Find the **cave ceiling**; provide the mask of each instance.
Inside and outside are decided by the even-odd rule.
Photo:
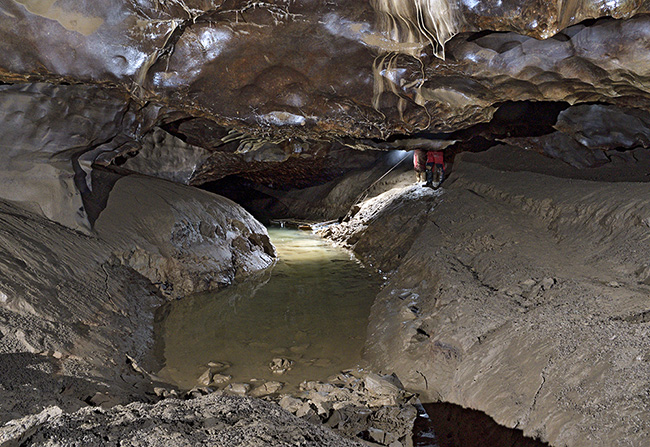
[[[423,139],[433,146],[466,145],[475,140],[505,143],[563,159],[576,166],[593,166],[607,161],[605,150],[647,146],[650,131],[650,30],[649,1],[579,0],[369,0],[107,0],[99,2],[76,0],[7,0],[0,2],[0,95],[24,85],[58,85],[78,92],[51,98],[57,104],[82,95],[87,102],[107,97],[123,105],[124,116],[112,138],[91,141],[80,159],[86,163],[110,164],[129,157],[156,140],[171,150],[185,151],[174,179],[193,184],[248,170],[262,170],[257,162],[292,162],[293,177],[300,177],[320,156],[320,169],[335,173],[333,159],[341,147],[360,149],[395,149]],[[152,137],[160,128],[178,140],[171,144],[165,136]],[[62,117],[59,104],[44,113]],[[356,167],[365,161],[348,159]]]

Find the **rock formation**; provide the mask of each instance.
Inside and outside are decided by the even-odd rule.
[[[650,422],[646,388],[648,381],[647,295],[648,271],[645,249],[650,211],[647,183],[586,181],[574,179],[576,169],[567,171],[561,165],[530,156],[493,165],[502,153],[515,150],[501,147],[483,153],[458,156],[450,182],[443,190],[434,191],[409,184],[386,192],[366,201],[348,221],[328,228],[325,234],[348,245],[383,271],[390,272],[391,282],[377,298],[372,310],[365,354],[376,369],[395,372],[409,390],[416,390],[424,401],[445,401],[484,411],[505,426],[522,429],[527,436],[540,438],[554,446],[635,445],[647,444]],[[615,172],[626,181],[625,164]],[[534,165],[540,173],[527,172]],[[394,235],[388,243],[385,234]]]
[[[391,282],[374,306],[367,349],[375,368],[397,373],[407,388],[431,400],[441,399],[480,409],[500,422],[557,445],[640,445],[647,442],[647,287],[650,270],[644,257],[648,219],[645,169],[650,138],[650,9],[647,1],[545,0],[105,0],[6,0],[0,6],[0,353],[0,422],[49,409],[34,419],[34,427],[49,420],[55,425],[33,433],[42,438],[64,419],[73,425],[94,414],[60,416],[55,409],[154,399],[150,367],[153,309],[164,300],[223,286],[272,264],[275,253],[264,228],[235,202],[193,188],[198,185],[233,196],[265,218],[284,216],[343,221],[329,233],[385,272]],[[385,152],[416,147],[444,150],[457,169],[440,194],[398,190],[371,199],[395,183],[383,174],[392,167],[399,175],[407,166]],[[183,411],[205,413],[202,402],[179,404]],[[321,437],[298,430],[297,440],[315,443]],[[145,410],[170,412],[171,403]],[[128,417],[116,410],[106,418]],[[23,388],[37,388],[25,398]],[[223,405],[244,405],[234,399]]]

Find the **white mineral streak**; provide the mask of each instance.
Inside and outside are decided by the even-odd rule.
[[[458,11],[458,6],[454,0],[373,0],[371,3],[377,13],[378,19],[378,25],[381,31],[390,37],[393,41],[410,43],[431,44],[435,55],[444,59],[444,44],[458,32],[460,19]],[[406,53],[418,58],[419,53],[414,45],[413,50]],[[400,52],[406,52],[405,47]]]
[[[403,95],[404,87],[414,87],[418,93],[421,81],[413,85],[402,85],[396,63],[398,54],[406,54],[417,58],[421,57],[424,47],[430,44],[433,50],[434,56],[445,59],[444,46],[446,42],[458,33],[460,21],[459,7],[454,0],[372,0],[371,4],[377,13],[377,18],[379,31],[391,41],[399,43],[398,47],[384,48],[384,53],[377,57],[373,65],[374,84],[373,89],[373,107],[379,111],[381,95],[385,92],[390,92],[399,97],[397,107],[401,117],[406,108],[407,102]]]

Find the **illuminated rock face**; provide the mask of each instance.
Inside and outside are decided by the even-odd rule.
[[[115,86],[138,102],[150,101],[162,107],[154,116],[165,121],[194,117],[205,119],[193,133],[214,133],[214,125],[248,131],[260,136],[312,138],[339,135],[375,137],[427,128],[446,131],[489,119],[494,104],[507,100],[551,100],[620,102],[621,96],[645,96],[643,67],[647,65],[647,18],[642,16],[626,22],[606,21],[592,27],[578,26],[558,34],[561,30],[584,19],[603,16],[628,17],[646,10],[646,3],[627,1],[497,1],[389,0],[324,2],[320,1],[177,1],[171,2],[114,0],[97,4],[72,0],[57,2],[9,1],[0,9],[0,78],[7,82],[50,81]],[[520,34],[492,34],[477,38],[465,33],[482,30],[514,31]],[[446,62],[431,56],[443,54],[442,42],[461,32],[446,45]],[[408,15],[391,30],[386,24],[400,13]],[[414,24],[418,11],[428,18],[422,25]]]
[[[450,151],[472,149],[470,141],[476,134],[493,144],[501,142],[547,154],[577,166],[593,166],[608,161],[603,150],[647,144],[644,123],[649,122],[650,94],[648,83],[650,23],[645,2],[461,0],[286,1],[200,0],[193,1],[115,0],[93,4],[76,0],[42,2],[14,0],[0,6],[0,81],[11,84],[0,89],[0,101],[11,101],[15,91],[39,89],[46,93],[34,102],[42,113],[19,118],[26,123],[36,119],[41,129],[57,129],[77,107],[98,109],[87,121],[82,132],[103,136],[72,144],[57,131],[46,152],[62,163],[54,169],[49,158],[45,167],[27,167],[20,172],[52,171],[48,177],[62,179],[51,199],[30,198],[49,217],[79,229],[88,227],[81,208],[78,190],[91,189],[90,164],[125,164],[123,168],[197,185],[230,175],[241,175],[258,182],[300,187],[327,179],[352,167],[363,167],[373,157],[349,155],[348,149],[393,149],[381,141],[397,133],[404,145],[412,133],[434,134],[438,142],[456,141]],[[525,130],[500,132],[492,118],[504,102],[562,103],[563,116],[547,116],[544,130],[529,119]],[[10,162],[22,156],[17,152],[42,153],[33,137],[18,136],[2,156]],[[1,129],[31,135],[37,128],[33,124],[17,125],[2,121]],[[608,128],[630,116],[635,118],[616,128],[620,137],[606,137],[600,122]],[[27,203],[27,196],[18,185],[19,194],[5,191],[2,196]],[[590,124],[566,118],[577,115],[589,109]],[[65,210],[46,201],[60,201],[65,195]],[[101,105],[107,96],[113,101],[107,110]],[[605,18],[579,23],[583,20],[606,16],[624,19]],[[72,84],[46,89],[46,84]],[[570,107],[589,102],[588,109]],[[15,185],[30,183],[17,178]]]

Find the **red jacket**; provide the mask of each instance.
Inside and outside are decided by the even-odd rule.
[[[424,172],[425,168],[426,158],[427,158],[424,150],[420,149],[416,149],[414,152],[414,167],[416,171]]]
[[[443,151],[428,151],[427,154],[427,163],[440,164],[444,164],[444,155]]]

